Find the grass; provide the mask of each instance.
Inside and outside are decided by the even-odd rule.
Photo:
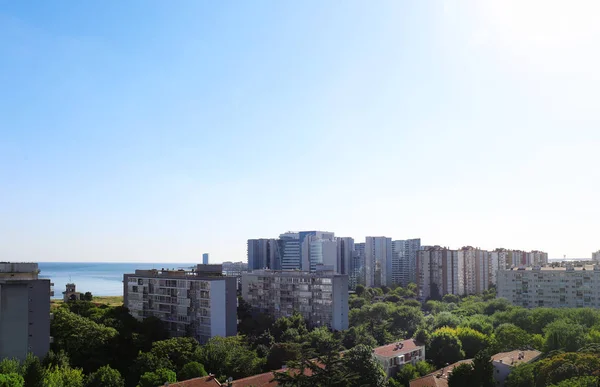
[[[92,302],[99,304],[105,304],[111,306],[121,306],[123,303],[123,296],[93,296]],[[51,308],[55,308],[60,306],[64,301],[61,299],[51,299]]]
[[[101,304],[106,304],[110,306],[119,306],[123,305],[123,296],[94,296],[93,298],[93,302]]]

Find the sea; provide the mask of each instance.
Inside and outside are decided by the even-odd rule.
[[[95,296],[123,296],[123,274],[128,273],[134,273],[136,269],[188,269],[196,265],[189,263],[93,263],[63,262],[39,262],[38,264],[40,271],[39,278],[49,278],[54,285],[54,298],[62,298],[62,293],[65,289],[66,283],[75,283],[77,291],[85,293],[89,291]]]

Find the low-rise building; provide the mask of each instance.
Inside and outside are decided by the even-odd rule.
[[[50,333],[50,299],[53,294],[52,285],[49,279],[43,279],[38,276],[40,271],[37,263],[18,263],[0,262],[0,359],[9,358],[25,359],[29,352],[42,359],[49,350],[51,340]]]
[[[425,360],[425,345],[420,343],[413,339],[403,341],[390,344],[373,349],[373,355],[382,366],[385,372],[387,377],[394,377],[397,373],[404,365],[409,364],[415,365],[419,360]]]
[[[335,330],[344,330],[348,328],[348,276],[340,274],[317,267],[315,272],[311,272],[292,270],[277,271],[265,270],[256,270],[242,275],[242,297],[247,302],[257,311],[269,314],[275,318],[292,316],[296,311],[303,315],[311,327],[326,326]]]
[[[497,292],[498,296],[506,299],[512,304],[528,308],[537,307],[585,307],[600,308],[600,265],[592,265],[577,267],[569,264],[565,267],[523,267],[498,271],[498,277]]]
[[[503,387],[507,377],[514,368],[521,364],[533,362],[540,357],[541,352],[534,350],[517,351],[505,352],[496,354],[491,357],[494,368],[494,379],[496,387]],[[462,364],[472,364],[473,359],[465,359],[449,365],[441,369],[439,369],[427,375],[410,381],[410,387],[448,387],[448,379],[455,368]]]
[[[137,319],[141,319],[151,316],[155,316],[165,323],[172,337],[185,336],[195,337],[199,342],[204,343],[214,336],[231,336],[237,334],[237,309],[236,278],[222,275],[222,265],[206,265],[202,264],[191,270],[136,270],[134,274],[124,274],[124,304]]]

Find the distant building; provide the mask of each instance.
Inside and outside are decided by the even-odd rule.
[[[248,270],[271,269],[275,270],[280,269],[281,263],[278,243],[276,239],[249,239],[247,242],[247,256]]]
[[[390,286],[392,283],[392,245],[391,238],[383,237],[366,237],[365,248],[365,278],[366,286],[371,287]]]
[[[600,264],[578,267],[569,264],[565,267],[524,267],[498,271],[497,293],[499,297],[505,298],[514,305],[522,306],[527,308],[540,307],[568,307],[572,308],[583,307],[600,308]]]
[[[76,285],[73,283],[69,283],[67,284],[66,285],[66,289],[63,293],[63,300],[64,302],[75,301],[83,300],[85,296],[81,293],[76,291]]]
[[[407,364],[415,365],[419,360],[425,360],[425,345],[420,343],[413,339],[410,339],[390,344],[373,349],[373,355],[378,362],[382,365],[387,377],[394,377],[403,366]]]
[[[42,279],[38,278],[39,271],[37,263],[16,263],[0,262],[0,359],[9,358],[25,359],[29,352],[42,359],[49,350],[51,338],[50,333],[50,298],[52,294],[52,285],[49,279]]]
[[[240,261],[241,262],[222,262],[222,275],[229,277],[235,277],[236,279],[237,287],[236,287],[238,291],[241,291],[241,278],[242,274],[248,272],[248,264]]]
[[[352,258],[353,263],[349,275],[349,279],[350,289],[355,289],[357,284],[366,285],[365,258],[365,243],[355,243],[354,247],[355,249]]]
[[[592,260],[597,263],[600,263],[600,250],[599,250],[596,252],[592,253]]]
[[[352,271],[353,261],[355,246],[354,239],[350,237],[336,237],[337,247],[337,255],[336,264],[337,268],[336,272],[340,274],[346,274],[350,276]]]
[[[295,270],[285,271],[257,270],[242,275],[242,297],[257,311],[269,314],[275,318],[292,316],[295,311],[301,313],[311,327],[326,326],[335,330],[344,330],[348,328],[348,276],[318,269],[314,272],[304,272]]]
[[[209,253],[203,253],[202,258],[202,262],[204,265],[208,265],[209,263]]]
[[[421,248],[420,239],[410,239],[408,240],[397,240],[392,242],[392,283],[405,287],[410,283],[417,283],[416,274],[416,270],[417,256],[418,252]]]
[[[147,317],[154,316],[162,320],[173,337],[184,336],[195,337],[199,342],[204,343],[214,336],[232,336],[237,334],[237,311],[236,278],[223,276],[223,265],[207,264],[197,265],[196,270],[136,270],[134,274],[124,274],[124,304],[133,316],[140,320]]]

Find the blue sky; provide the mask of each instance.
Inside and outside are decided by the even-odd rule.
[[[600,28],[593,19],[600,7],[592,2],[575,2],[566,10],[559,2],[399,1],[253,2],[152,1],[20,2],[0,1],[0,258],[4,260],[65,261],[199,261],[202,252],[209,251],[215,261],[244,260],[247,238],[272,237],[289,230],[320,229],[361,240],[367,235],[384,235],[399,239],[418,237],[426,244],[548,250],[551,257],[587,257],[600,247],[598,233],[600,178],[600,95],[600,55],[597,50]]]

